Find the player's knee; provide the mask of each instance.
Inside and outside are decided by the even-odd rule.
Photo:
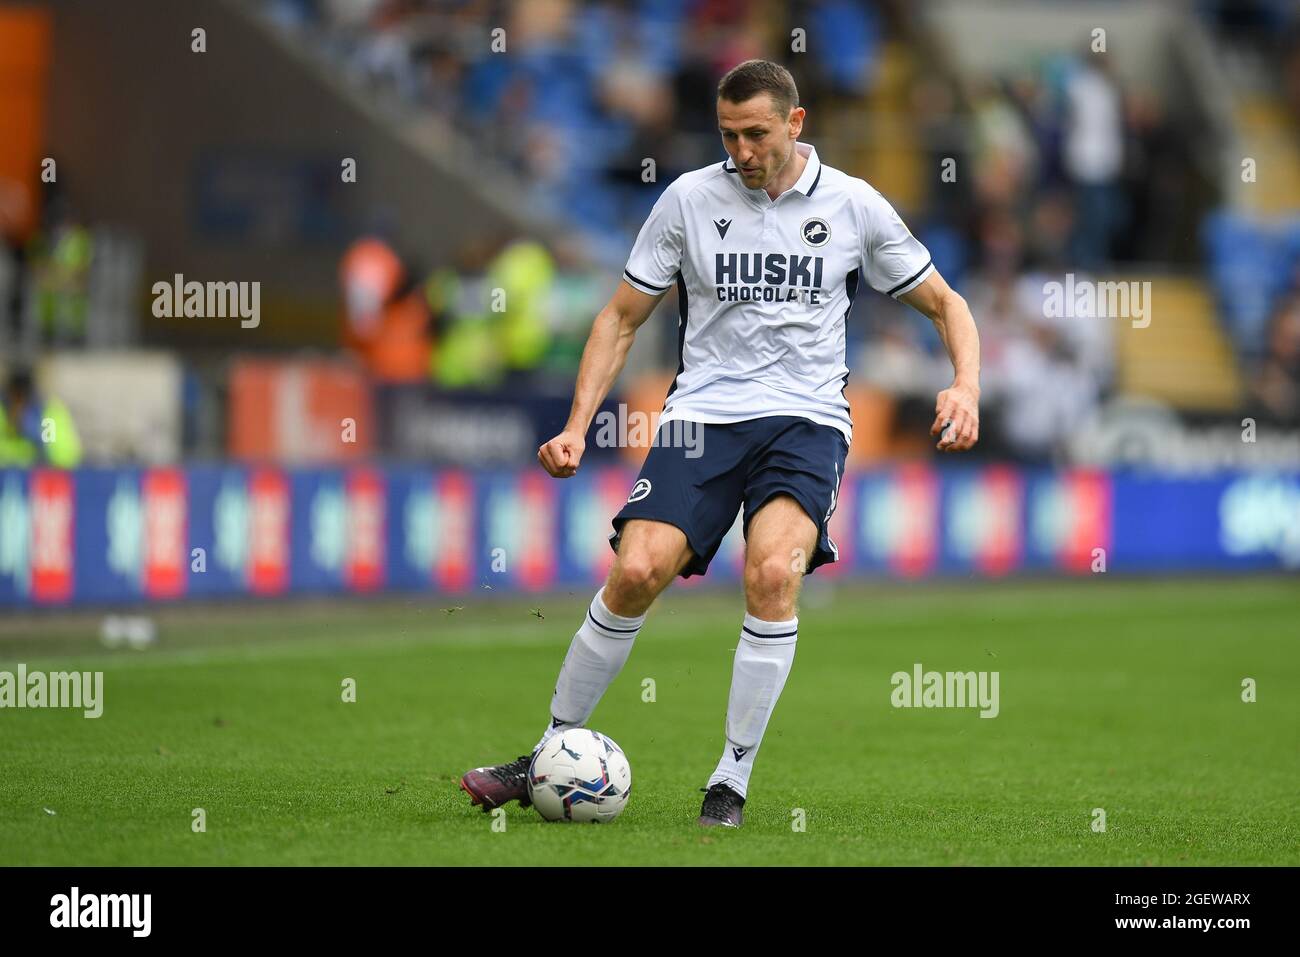
[[[629,600],[638,600],[655,597],[666,583],[668,572],[648,551],[631,549],[626,555],[620,551],[610,577],[610,584],[617,594]]]
[[[746,592],[753,599],[765,604],[782,604],[793,596],[797,581],[801,573],[794,558],[787,560],[785,556],[778,554],[772,554],[746,564],[745,578]]]

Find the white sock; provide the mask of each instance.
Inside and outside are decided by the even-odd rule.
[[[551,720],[537,747],[541,747],[551,736],[568,728],[585,726],[601,697],[623,667],[631,651],[634,640],[646,616],[626,617],[614,614],[603,604],[603,587],[596,594],[581,626],[574,636],[561,669],[550,708]]]
[[[722,757],[708,781],[708,786],[724,782],[745,798],[753,763],[767,725],[791,669],[796,646],[798,618],[777,622],[764,621],[746,613],[735,656],[726,723],[726,743]]]

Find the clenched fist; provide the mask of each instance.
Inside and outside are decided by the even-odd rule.
[[[541,464],[551,476],[559,478],[568,478],[576,473],[585,448],[585,441],[583,436],[573,431],[566,430],[539,447],[538,458]]]

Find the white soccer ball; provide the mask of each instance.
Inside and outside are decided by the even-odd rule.
[[[540,814],[549,821],[573,821],[610,822],[624,810],[631,788],[631,772],[629,762],[620,747],[609,737],[586,728],[572,728],[552,736],[533,756],[528,773],[528,786],[531,799]]]

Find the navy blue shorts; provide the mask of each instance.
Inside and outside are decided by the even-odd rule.
[[[617,552],[623,524],[630,519],[650,519],[672,524],[684,532],[693,554],[680,576],[704,575],[743,503],[743,530],[746,540],[751,516],[776,494],[791,495],[819,527],[818,542],[807,571],[839,559],[826,527],[833,512],[849,446],[840,430],[797,416],[769,416],[728,424],[704,424],[675,421],[662,424],[625,506],[612,520],[611,546]]]

